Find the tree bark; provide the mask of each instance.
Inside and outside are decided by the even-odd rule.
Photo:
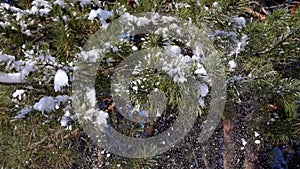
[[[223,125],[224,143],[224,149],[225,147],[223,158],[224,169],[231,169],[235,168],[234,163],[235,165],[235,153],[234,149],[235,149],[234,141],[232,138],[233,131],[234,127],[234,125],[231,119],[225,118],[224,114],[223,116]]]
[[[253,146],[248,146],[246,147],[246,151],[245,158],[243,168],[246,169],[256,169],[260,167],[257,164],[257,154],[254,152],[256,152]]]

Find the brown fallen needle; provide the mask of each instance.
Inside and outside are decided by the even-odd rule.
[[[266,19],[266,15],[260,14],[260,13],[255,11],[251,8],[250,7],[246,7],[246,12],[253,16],[258,18],[262,20]]]

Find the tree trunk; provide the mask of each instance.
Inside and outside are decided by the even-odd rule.
[[[235,146],[234,141],[232,138],[233,131],[234,125],[231,119],[226,119],[224,115],[223,118],[223,125],[224,143],[224,149],[225,147],[223,158],[224,169],[231,169],[235,168],[234,163],[235,165],[235,150],[234,152]]]
[[[257,164],[257,155],[255,150],[253,146],[248,146],[246,147],[246,151],[245,158],[243,168],[246,169],[255,169],[259,168]]]

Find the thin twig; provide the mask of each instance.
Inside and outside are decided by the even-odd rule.
[[[48,136],[44,137],[41,141],[37,142],[36,142],[30,145],[29,149],[33,150],[31,149],[33,149],[44,142],[48,139]]]
[[[197,160],[197,157],[194,151],[192,151],[192,153],[194,157],[196,165],[196,168],[199,168],[199,164]]]

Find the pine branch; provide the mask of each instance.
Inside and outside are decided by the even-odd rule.
[[[273,40],[272,44],[270,48],[267,48],[263,50],[256,53],[255,56],[257,56],[265,54],[270,52],[275,49],[281,44],[284,42],[290,37],[294,34],[294,32],[290,30],[289,30],[285,33],[287,34],[284,34],[274,40]]]

